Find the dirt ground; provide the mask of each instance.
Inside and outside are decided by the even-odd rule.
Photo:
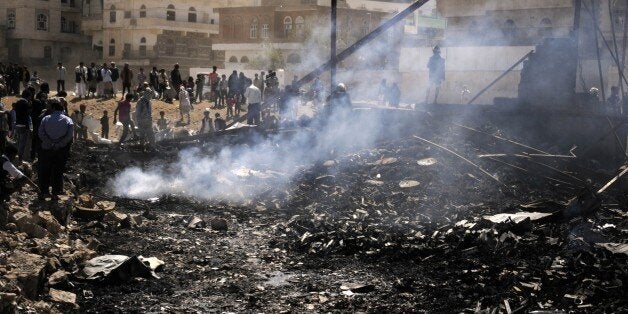
[[[489,177],[478,168],[438,147],[414,136],[442,143],[465,156],[502,152],[519,152],[523,149],[488,135],[467,131],[425,115],[395,138],[382,138],[372,146],[335,155],[300,170],[288,188],[278,188],[263,178],[247,177],[236,183],[267,186],[266,192],[242,202],[199,200],[182,195],[167,195],[151,200],[126,199],[112,195],[108,180],[127,166],[145,167],[151,164],[167,164],[176,160],[180,147],[162,147],[157,155],[147,155],[132,147],[120,149],[81,143],[74,145],[70,170],[81,193],[89,193],[97,200],[115,201],[117,212],[142,217],[141,223],[129,226],[101,221],[76,221],[69,229],[70,239],[98,240],[94,255],[113,254],[153,256],[166,262],[159,279],[137,278],[120,285],[97,285],[73,279],[68,290],[76,294],[78,309],[55,303],[53,308],[63,312],[205,313],[210,312],[420,312],[441,313],[462,312],[509,313],[538,311],[625,312],[628,308],[624,283],[628,280],[628,265],[625,254],[614,254],[600,247],[599,243],[625,243],[625,187],[619,185],[603,196],[598,215],[566,221],[557,218],[547,221],[491,223],[482,216],[523,211],[556,212],[589,180],[598,186],[615,173],[613,168],[590,158],[567,163],[563,160],[507,157],[498,162],[471,156],[472,160],[495,177]],[[489,125],[475,126],[487,133],[511,137],[509,125]],[[515,139],[548,151],[558,150],[551,142],[541,144],[523,136]],[[113,102],[89,103],[88,113],[113,108]],[[211,220],[225,219],[228,230],[211,227]],[[177,115],[174,105],[156,103],[155,108],[168,108],[170,117]],[[211,155],[212,145],[226,145],[221,138],[202,147]],[[193,229],[187,225],[196,217],[207,223]],[[64,266],[68,272],[76,272],[81,263]],[[540,205],[526,209],[522,205],[541,201]]]

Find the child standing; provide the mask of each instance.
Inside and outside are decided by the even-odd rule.
[[[100,120],[101,128],[101,137],[107,139],[108,139],[109,131],[109,123],[108,112],[109,111],[105,110],[103,111],[103,115]]]
[[[159,113],[160,115],[160,119],[157,120],[157,126],[159,131],[164,131],[168,130],[168,122],[166,118],[165,120],[165,113],[164,111],[160,111]]]

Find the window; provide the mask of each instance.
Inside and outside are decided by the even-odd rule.
[[[238,61],[237,57],[233,56],[231,56],[229,60],[230,63],[237,63]]]
[[[503,32],[504,36],[509,37],[515,37],[516,33],[516,26],[515,22],[511,19],[505,20]]]
[[[48,18],[46,14],[41,13],[37,15],[37,26],[36,24],[37,30],[42,30],[47,31],[48,29]]]
[[[291,35],[292,31],[292,21],[291,17],[288,16],[284,18],[284,35],[285,37],[289,37]]]
[[[65,58],[67,58],[71,56],[72,51],[70,47],[62,47],[60,50],[61,56]]]
[[[541,21],[541,27],[551,27],[552,23],[550,19],[548,18],[543,18]]]
[[[212,25],[215,24],[215,20],[213,19],[211,19],[210,21],[210,25],[211,23]]]
[[[132,12],[130,11],[124,11],[124,17],[125,19],[129,19],[132,18]]]
[[[175,53],[175,43],[172,39],[168,39],[166,43],[166,52],[165,50],[166,55],[171,56],[173,56]]]
[[[170,21],[175,21],[176,17],[176,13],[174,5],[170,4],[169,6],[168,4],[167,10],[166,19]]]
[[[115,56],[115,52],[116,48],[115,43],[115,39],[111,39],[110,41],[108,53],[109,56]]]
[[[543,18],[540,23],[540,27],[538,31],[538,35],[542,37],[550,37],[553,35],[552,30],[552,23],[550,19],[548,18]]]
[[[300,16],[297,16],[295,19],[295,25],[296,31],[298,35],[302,35],[304,31],[304,18]]]
[[[16,19],[16,15],[15,11],[11,10],[7,12],[7,29],[15,29]]]
[[[248,63],[249,61],[248,57],[247,56],[243,56],[240,61],[242,63]]]
[[[250,38],[254,39],[258,37],[257,33],[258,31],[258,20],[255,18],[254,18],[251,23],[250,28]]]
[[[144,37],[143,36],[140,40],[139,52],[140,56],[145,56],[147,55],[146,38]]]
[[[116,13],[116,7],[113,5],[112,4],[110,8],[109,19],[110,23],[116,23],[117,18]]]
[[[67,21],[65,17],[61,17],[61,32],[68,32],[68,26]]]
[[[140,18],[145,18],[146,16],[146,7],[145,5],[141,5],[139,15]]]
[[[196,11],[194,7],[190,7],[188,15],[188,22],[196,23],[197,21],[197,15]]]
[[[262,28],[261,37],[264,38],[269,38],[269,33],[270,27],[269,29],[269,24],[263,24]]]
[[[52,58],[52,47],[50,46],[45,46],[44,49],[44,59],[51,60]]]

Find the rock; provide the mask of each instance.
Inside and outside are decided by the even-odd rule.
[[[62,303],[73,305],[76,307],[76,298],[77,300],[76,294],[69,292],[52,288],[51,288],[49,292],[52,301]]]
[[[83,207],[89,208],[93,208],[94,206],[95,205],[91,196],[87,194],[81,194],[78,199],[78,204]]]
[[[46,271],[49,273],[51,273],[55,271],[61,267],[61,264],[59,260],[55,257],[51,257],[47,259],[46,264]]]
[[[420,185],[421,184],[417,181],[411,180],[402,180],[401,182],[400,180],[399,187],[402,188],[412,188]]]
[[[228,229],[228,225],[226,220],[222,218],[214,218],[210,220],[210,225],[213,230],[222,231],[227,231]]]
[[[124,220],[120,222],[121,227],[124,228],[133,228],[137,226],[137,225],[134,219],[129,215],[128,214]]]
[[[53,287],[65,286],[68,282],[68,274],[66,271],[60,270],[51,275],[48,279],[48,286]]]
[[[103,219],[106,222],[121,223],[128,218],[128,215],[117,211],[111,211],[106,214],[105,215]]]
[[[134,221],[135,225],[140,226],[143,224],[144,218],[142,215],[130,215],[131,219]]]
[[[191,229],[204,228],[206,227],[206,222],[200,218],[196,216],[194,216],[188,224],[187,227]]]
[[[38,238],[43,238],[49,235],[48,231],[37,224],[37,220],[29,213],[23,212],[16,212],[12,217],[13,221],[16,225],[17,231],[26,233],[29,237]]]
[[[53,234],[57,234],[63,231],[64,228],[57,220],[52,214],[52,213],[48,211],[44,211],[42,212],[38,212],[36,216],[34,217],[37,219],[37,223],[48,231]]]
[[[9,258],[9,262],[16,266],[5,276],[11,280],[15,280],[22,291],[22,294],[28,298],[32,299],[36,299],[43,287],[46,273],[46,261],[42,256],[20,251],[15,251]]]
[[[437,163],[437,159],[433,158],[423,158],[425,159],[418,160],[417,163],[418,165],[423,166],[429,166],[433,165]]]

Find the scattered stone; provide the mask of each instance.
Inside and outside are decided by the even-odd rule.
[[[202,219],[196,216],[194,216],[188,224],[187,227],[191,229],[198,229],[205,228],[206,226],[206,222]]]
[[[44,211],[42,212],[38,212],[36,216],[37,220],[38,220],[38,224],[42,226],[52,234],[56,234],[61,233],[64,229],[64,228],[57,220],[52,214],[52,213],[48,211]]]
[[[66,271],[60,270],[52,274],[48,279],[48,286],[53,287],[65,286],[68,282],[68,274]]]
[[[227,231],[228,229],[228,225],[226,220],[222,218],[214,218],[210,220],[210,225],[213,230],[222,231]]]
[[[399,187],[402,188],[412,188],[420,185],[421,184],[417,181],[413,180],[402,180],[401,182],[400,180]]]
[[[36,299],[43,287],[46,273],[46,261],[42,256],[20,251],[15,251],[9,258],[8,262],[16,266],[5,276],[10,280],[14,280],[22,291],[23,295],[31,299]]]
[[[75,303],[77,299],[76,294],[69,292],[52,288],[51,288],[49,292],[52,301],[62,303],[73,305],[77,308],[79,306]]]

